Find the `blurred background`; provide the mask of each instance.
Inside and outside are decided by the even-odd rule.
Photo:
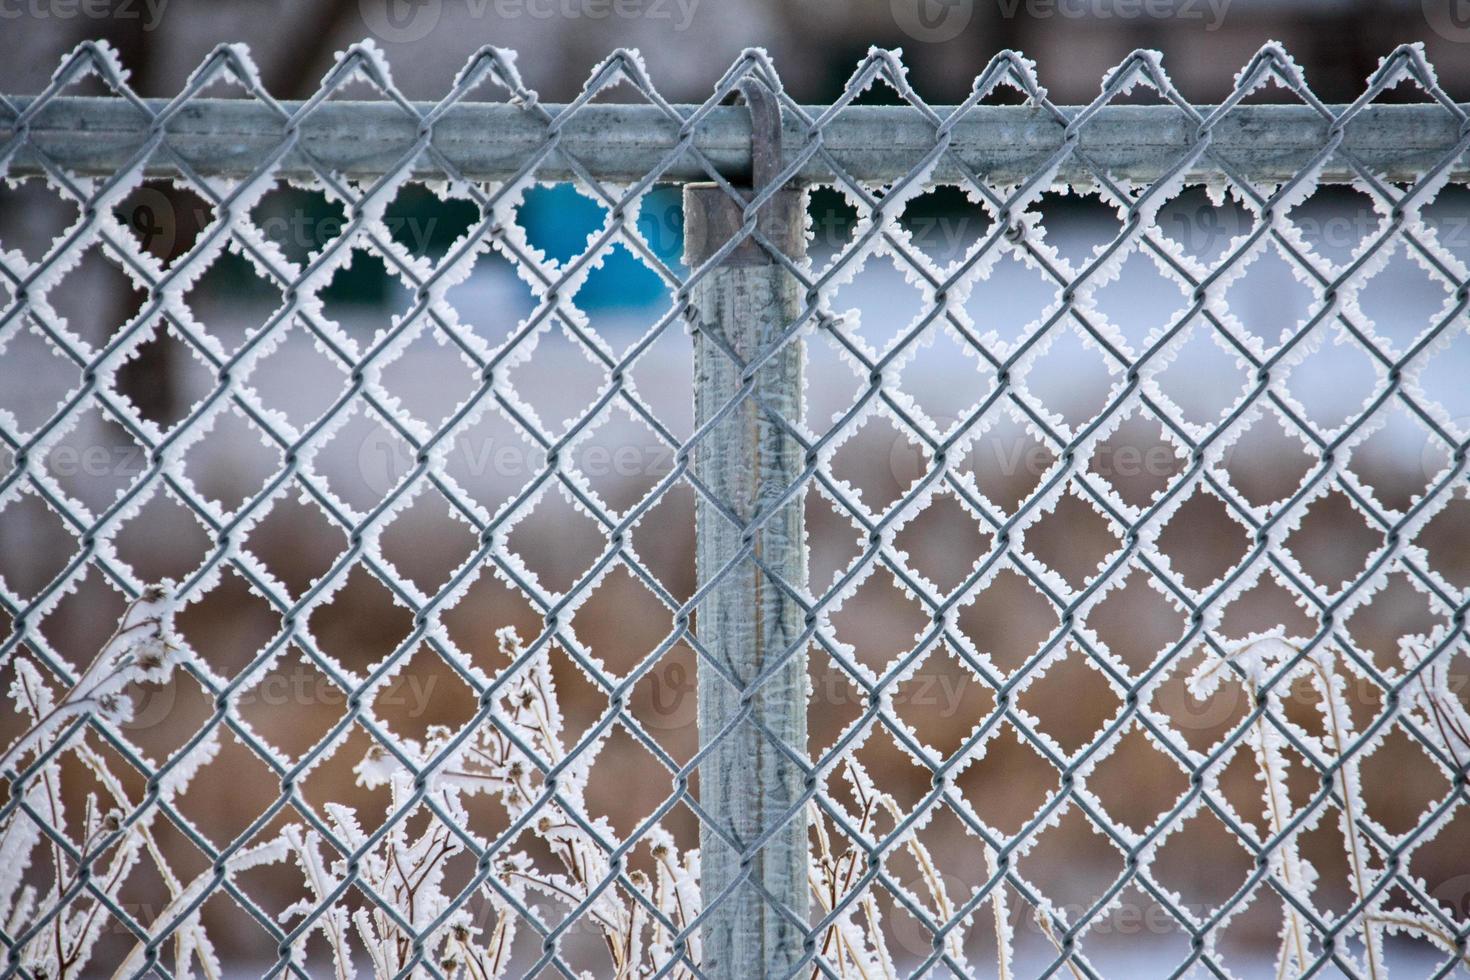
[[[906,48],[912,80],[927,100],[943,104],[966,96],[978,67],[1001,48],[1017,48],[1038,62],[1040,77],[1058,103],[1085,102],[1095,95],[1101,75],[1138,46],[1164,51],[1171,75],[1187,97],[1198,104],[1223,97],[1235,73],[1267,38],[1286,43],[1317,93],[1328,101],[1349,101],[1361,92],[1363,79],[1395,44],[1421,41],[1449,87],[1470,75],[1463,45],[1470,37],[1470,21],[1456,4],[1434,0],[1124,0],[831,0],[783,3],[775,0],[628,0],[615,6],[550,0],[315,0],[292,4],[259,0],[98,0],[89,4],[28,0],[5,6],[4,91],[39,92],[63,51],[83,37],[107,37],[120,48],[140,93],[171,96],[207,52],[222,40],[249,43],[269,91],[280,98],[306,98],[332,62],[332,53],[361,38],[373,36],[393,59],[395,81],[410,98],[438,98],[465,60],[484,43],[517,49],[526,82],[549,101],[564,101],[578,92],[591,67],[617,46],[639,47],[666,98],[700,102],[719,73],[747,46],[763,47],[773,56],[789,91],[801,101],[827,101],[871,45]]]
[[[276,98],[307,98],[344,47],[367,36],[384,48],[405,96],[435,100],[481,44],[515,48],[524,80],[549,103],[573,99],[595,64],[616,46],[638,46],[666,99],[697,103],[744,46],[766,47],[791,94],[809,104],[830,102],[870,46],[903,47],[912,82],[930,104],[957,103],[997,49],[1023,50],[1058,104],[1086,103],[1129,50],[1157,48],[1179,90],[1196,105],[1218,101],[1264,40],[1283,41],[1323,101],[1350,102],[1394,44],[1421,40],[1452,98],[1470,100],[1470,20],[1459,3],[1283,0],[972,0],[867,2],[644,0],[606,8],[587,0],[401,0],[29,2],[0,7],[0,93],[39,93],[63,54],[86,37],[112,41],[142,96],[171,97],[215,43],[246,42]],[[240,715],[280,751],[296,759],[323,738],[344,711],[344,696],[294,647],[240,700]],[[1002,672],[1018,669],[1061,627],[1057,607],[1010,567],[962,605],[957,627]],[[926,745],[951,754],[994,708],[993,690],[942,646],[894,694],[896,711]],[[623,568],[600,583],[571,625],[577,638],[616,675],[632,670],[671,630],[671,612]],[[1008,729],[956,778],[960,793],[999,833],[1016,833],[1059,786],[1058,769]],[[1184,634],[1189,618],[1138,568],[1085,616],[1091,640],[1137,677]],[[412,616],[360,567],[308,622],[321,649],[364,674],[412,632]],[[282,628],[271,606],[230,570],[179,618],[183,637],[221,676],[239,672]],[[1122,693],[1072,644],[1019,698],[1063,754],[1079,751],[1122,707]],[[1451,457],[1398,405],[1343,466],[1386,513],[1407,511]],[[98,513],[147,470],[139,446],[94,405],[44,460],[66,491]],[[1357,298],[1362,320],[1389,349],[1403,351],[1445,316],[1455,288],[1398,246]],[[26,322],[0,325],[0,403],[16,433],[34,433],[80,383],[80,371]],[[614,352],[627,351],[670,311],[670,287],[619,245],[572,300]],[[1075,915],[1124,871],[1117,850],[1073,807],[1020,864],[1044,893]],[[1340,489],[1315,502],[1286,545],[1314,586],[1327,596],[1361,576],[1384,537]],[[625,513],[672,469],[675,451],[644,425],[615,414],[578,447],[575,464],[612,509]],[[229,735],[178,807],[219,847],[234,839],[280,791],[275,776]],[[298,599],[346,547],[347,535],[307,500],[285,492],[244,543]],[[158,330],[118,372],[115,388],[164,433],[189,415],[216,380],[181,338]],[[447,471],[492,514],[538,474],[546,461],[503,412],[491,411],[455,440]],[[389,428],[359,408],[313,462],[342,501],[365,512],[412,466],[412,452]],[[1360,346],[1319,330],[1316,349],[1288,375],[1289,392],[1320,431],[1336,431],[1374,397],[1382,376]],[[262,401],[300,430],[322,416],[348,386],[348,372],[294,326],[248,381]],[[1086,936],[1085,949],[1105,975],[1155,975],[1189,954],[1189,938],[1146,893],[1130,886],[1123,907]],[[228,514],[253,499],[281,466],[280,456],[245,419],[227,412],[188,453],[187,475]],[[1090,783],[1113,820],[1142,833],[1188,789],[1186,772],[1135,729]],[[508,543],[545,589],[558,594],[580,578],[605,545],[600,527],[553,491],[517,526]],[[1252,860],[1217,819],[1204,814],[1170,839],[1154,869],[1201,916],[1241,886]],[[1208,591],[1249,552],[1251,536],[1220,499],[1199,491],[1172,517],[1159,543],[1185,587]],[[1388,834],[1407,833],[1452,790],[1446,773],[1398,731],[1363,763],[1370,815]],[[22,602],[43,592],[77,552],[77,539],[34,493],[0,508],[0,580]],[[554,326],[510,379],[546,430],[560,434],[608,380],[565,330]],[[188,578],[213,546],[186,506],[157,492],[116,537],[117,556],[141,581]],[[473,552],[475,534],[430,490],[389,525],[383,556],[429,595]],[[880,571],[831,617],[837,638],[875,672],[908,651],[928,621],[925,610]],[[233,351],[280,306],[283,292],[236,253],[223,254],[185,297],[202,330]],[[75,334],[98,346],[142,307],[146,296],[100,248],[91,248],[44,298]],[[1015,419],[999,411],[960,468],[1002,513],[1011,513],[1044,482],[1057,454]],[[911,565],[943,593],[959,585],[993,544],[989,528],[943,493],[899,534]],[[1222,469],[1251,506],[1279,507],[1315,463],[1293,428],[1266,412],[1231,449]],[[1381,669],[1398,663],[1400,640],[1449,624],[1413,577],[1396,568],[1338,630]],[[377,716],[406,738],[474,715],[472,693],[427,645],[375,700]],[[1120,376],[1099,352],[1068,330],[1027,370],[1024,386],[1068,426],[1093,417]],[[382,381],[417,420],[436,428],[476,387],[471,366],[426,331],[383,371]],[[966,415],[994,377],[952,334],[935,331],[902,372],[902,387],[941,428]],[[1252,377],[1200,324],[1158,385],[1188,423],[1211,423],[1248,389]],[[996,347],[1013,344],[1057,302],[1058,285],[1007,253],[965,301],[965,314]],[[1186,467],[1158,419],[1132,414],[1089,463],[1129,504],[1144,505]],[[923,472],[924,454],[889,422],[874,417],[838,452],[832,467],[875,512],[898,498]],[[1072,494],[1025,533],[1025,549],[1076,589],[1122,544],[1119,532]],[[877,255],[832,300],[864,342],[881,350],[926,308],[902,260]],[[626,832],[671,791],[668,771],[621,730],[605,748],[587,791],[588,807]],[[364,350],[413,299],[379,258],[362,250],[322,290],[323,310]],[[1311,313],[1318,296],[1270,249],[1232,287],[1227,299],[1242,329],[1272,347]],[[215,221],[198,193],[150,180],[117,209],[118,217],[161,262],[177,262]],[[524,596],[487,573],[443,617],[450,638],[487,672],[504,663],[493,634],[506,625],[534,638],[542,622]],[[1288,215],[1317,262],[1341,268],[1372,238],[1384,220],[1364,192],[1323,187]],[[536,297],[508,259],[487,250],[449,298],[470,330],[498,346],[536,306]],[[697,749],[693,654],[677,645],[635,689],[633,713],[680,762]],[[1172,320],[1189,298],[1148,259],[1136,254],[1096,297],[1098,311],[1133,345]],[[346,211],[317,189],[276,186],[250,216],[291,261],[307,262],[341,233]],[[514,217],[550,262],[578,257],[607,213],[584,189],[559,184],[529,190]],[[1185,255],[1216,263],[1254,224],[1249,209],[1191,187],[1160,212],[1157,232]],[[638,527],[633,546],[663,586],[681,602],[694,592],[693,491],[677,485]],[[0,185],[0,248],[37,262],[78,217],[78,208],[36,180]],[[949,266],[991,230],[988,214],[964,193],[942,187],[912,202],[902,221],[928,259]],[[78,669],[90,662],[124,605],[95,569],[35,628]],[[388,209],[393,238],[432,263],[481,218],[475,205],[408,184]],[[693,431],[689,336],[674,323],[634,368],[639,394],[678,438]],[[1035,207],[1046,242],[1077,268],[1120,232],[1121,220],[1096,195],[1048,192]],[[185,677],[144,692],[129,734],[155,760],[177,750],[213,712],[197,684]],[[1239,690],[1196,702],[1181,680],[1204,656],[1192,645],[1154,702],[1193,750],[1206,751],[1250,709]],[[1280,626],[1291,636],[1315,635],[1319,620],[1286,583],[1265,574],[1227,605],[1215,636],[1222,642]],[[1470,817],[1459,811],[1408,863],[1450,913],[1470,915]],[[1421,401],[1438,403],[1462,440],[1470,429],[1470,341],[1462,313],[1418,379]],[[1463,489],[1419,534],[1424,564],[1462,604],[1470,581],[1470,503]],[[814,592],[828,587],[860,553],[861,537],[838,507],[814,493],[805,500]],[[809,343],[807,421],[819,432],[867,386],[827,340]],[[832,744],[866,707],[851,679],[813,652],[812,751]],[[355,786],[351,769],[372,743],[358,730],[303,780],[304,797],[382,811],[384,796]],[[1282,902],[1264,895],[1221,938],[1243,975],[1270,975]],[[952,814],[941,813],[922,832],[957,895],[986,880],[982,851]],[[932,780],[880,727],[857,753],[882,789],[912,807]],[[1319,871],[1319,905],[1340,913],[1352,904],[1339,830],[1330,819],[1302,837],[1303,852]],[[823,268],[850,242],[858,212],[840,193],[818,187],[811,196],[813,266]],[[683,272],[679,192],[659,187],[646,198],[638,227],[661,260]],[[552,654],[570,742],[601,716],[608,702],[560,649]],[[1470,264],[1470,192],[1449,186],[1423,212],[1440,246]],[[262,932],[222,897],[204,908],[225,953],[241,963],[275,955]],[[1222,778],[1222,795],[1260,830],[1260,788],[1248,753],[1238,752]],[[1049,961],[1051,947],[1024,907],[1016,916],[1023,967]],[[927,955],[930,937],[896,914],[892,948],[901,959]],[[1412,977],[1438,958],[1426,943],[1395,939],[1390,952]],[[296,898],[283,876],[259,875],[247,887],[269,909]],[[1347,693],[1360,725],[1382,708],[1377,686],[1352,678]],[[162,907],[162,884],[142,877],[128,887],[141,922]],[[1294,720],[1318,729],[1316,696],[1306,689],[1288,699]],[[180,834],[160,835],[184,868],[208,866]],[[682,807],[667,822],[683,846],[696,846],[696,822]],[[1463,636],[1450,667],[1462,697],[1470,668]],[[1320,783],[1298,765],[1292,799],[1303,803]],[[596,969],[591,935],[578,937],[573,963]],[[984,965],[990,940],[983,921],[966,939]],[[113,957],[131,944],[120,927],[103,937]],[[0,714],[0,745],[20,731],[8,708]],[[1403,85],[1385,100],[1423,98]]]

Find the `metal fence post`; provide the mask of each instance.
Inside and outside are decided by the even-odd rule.
[[[807,822],[804,807],[781,823],[803,794],[803,774],[773,740],[804,754],[806,743],[806,657],[804,649],[787,653],[803,631],[803,611],[774,580],[773,574],[800,588],[806,582],[806,549],[801,494],[772,505],[800,477],[804,453],[783,425],[801,417],[803,354],[800,339],[789,340],[754,372],[751,390],[742,397],[744,365],[769,352],[802,309],[799,285],[768,252],[747,237],[691,290],[697,426],[719,418],[693,452],[693,470],[715,498],[696,504],[697,572],[700,587],[716,582],[695,612],[697,635],[710,654],[746,687],[766,671],[771,676],[748,694],[702,662],[698,678],[700,742],[710,752],[699,768],[699,799],[711,822],[701,826],[701,877],[706,913],[702,929],[702,973],[717,978],[785,977],[802,957],[809,896]],[[692,268],[703,263],[741,231],[742,206],[715,184],[690,184],[684,191],[686,255]],[[786,188],[771,199],[758,216],[762,233],[792,259],[805,251],[803,193]],[[720,509],[736,513],[744,526],[737,526]],[[721,739],[717,735],[738,716],[735,726]],[[725,836],[739,843],[743,854],[726,844]],[[736,397],[740,400],[728,414],[719,414]]]

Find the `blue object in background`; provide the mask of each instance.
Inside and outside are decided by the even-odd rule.
[[[529,189],[516,215],[531,244],[558,262],[566,263],[587,249],[588,239],[602,228],[607,210],[569,183],[538,187]],[[664,282],[621,242],[606,255],[601,267],[593,270],[575,296],[577,306],[587,312],[595,309],[663,306],[669,301]],[[644,199],[637,223],[641,234],[658,257],[678,273],[686,271],[682,261],[682,202],[677,187],[656,187]]]

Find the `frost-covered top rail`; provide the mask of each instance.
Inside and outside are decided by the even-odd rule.
[[[600,180],[636,180],[656,171],[666,181],[708,180],[709,172],[696,154],[682,152],[667,160],[680,143],[682,123],[653,105],[544,106],[557,125],[520,106],[503,103],[462,103],[446,108],[433,124],[432,145],[469,180],[509,180],[532,168],[540,179],[574,178],[574,159]],[[818,142],[855,180],[889,182],[910,173],[936,145],[940,127],[907,106],[852,106],[817,129],[786,114],[784,165],[802,160],[794,179],[821,183],[833,179],[827,159],[805,152]],[[983,106],[931,106],[940,119],[951,120],[948,151],[930,175],[937,182],[962,182],[968,172],[997,183],[1018,183],[1044,169],[1069,138],[1066,121],[1081,118],[1087,107]],[[276,172],[286,178],[311,178],[307,154],[332,171],[367,178],[394,171],[419,136],[420,120],[393,102],[329,102],[302,114],[302,102],[280,103],[291,118],[300,114],[299,136]],[[162,123],[168,148],[154,148],[144,168],[151,177],[178,174],[175,153],[201,174],[245,177],[268,163],[288,140],[288,122],[266,105],[246,100],[199,99],[182,106]],[[106,176],[124,167],[149,140],[151,120],[118,97],[66,97],[49,101],[31,117],[23,145],[10,162],[11,175],[40,173],[40,152],[72,173]],[[1226,112],[1209,130],[1209,149],[1185,171],[1192,180],[1219,176],[1223,163],[1247,180],[1282,182],[1303,171],[1332,140],[1334,121],[1306,105],[1250,105]],[[1056,171],[1058,182],[1087,183],[1094,167],[1125,181],[1154,181],[1165,175],[1200,139],[1200,126],[1171,106],[1103,106],[1077,128],[1076,146]],[[1347,181],[1355,177],[1349,157],[1390,180],[1412,180],[1455,150],[1463,123],[1440,105],[1367,106],[1343,125],[1341,149],[1326,160],[1322,180]],[[729,180],[749,174],[750,121],[743,107],[715,106],[688,130],[695,148]],[[442,175],[442,167],[420,154],[409,173],[420,180]],[[1452,178],[1470,178],[1470,157],[1453,163]],[[695,118],[700,106],[675,104],[671,109],[685,119]],[[14,120],[4,120],[0,142],[15,137]],[[418,117],[432,115],[434,103],[412,103]],[[163,114],[167,100],[145,100],[151,113]],[[36,100],[26,97],[11,100],[24,113]],[[820,119],[826,107],[805,106],[807,115]],[[1343,116],[1348,106],[1328,106],[1332,117]],[[1218,107],[1197,107],[1207,117]]]
[[[1419,46],[1402,46],[1384,59],[1358,99],[1347,105],[1324,105],[1281,46],[1269,42],[1240,70],[1230,96],[1218,105],[1194,105],[1173,86],[1157,53],[1137,50],[1104,77],[1099,96],[1086,106],[1057,106],[1038,82],[1033,63],[1013,51],[997,53],[976,77],[970,97],[958,105],[930,106],[910,84],[899,52],[873,50],[829,106],[800,105],[786,94],[773,64],[762,50],[748,50],[726,71],[703,104],[672,104],[662,99],[637,52],[619,50],[595,67],[578,99],[564,105],[545,104],[520,80],[513,53],[488,46],[474,55],[438,102],[411,102],[394,87],[386,60],[369,41],[345,51],[308,101],[282,103],[265,91],[245,48],[226,44],[212,52],[173,99],[142,99],[127,86],[127,71],[104,43],[84,43],[60,65],[46,91],[36,96],[0,96],[0,173],[14,177],[66,171],[87,177],[127,173],[240,177],[270,173],[289,179],[313,179],[329,172],[370,179],[380,176],[481,181],[589,179],[639,183],[748,178],[751,124],[744,107],[729,104],[740,85],[753,80],[777,95],[785,129],[782,180],[815,183],[962,183],[1091,185],[1101,178],[1128,182],[1245,180],[1258,182],[1470,179],[1470,106],[1446,95]],[[1378,104],[1385,94],[1407,78],[1420,99],[1410,104]],[[112,95],[92,98],[70,90],[85,75],[97,75]],[[896,96],[896,105],[856,105],[876,85]],[[600,101],[616,85],[635,92],[632,103]],[[1154,104],[1118,104],[1136,89],[1149,90]],[[364,81],[382,97],[362,102],[352,82]],[[216,98],[221,82],[244,98]]]

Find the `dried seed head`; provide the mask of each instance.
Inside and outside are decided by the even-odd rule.
[[[111,833],[118,831],[121,827],[122,817],[121,813],[116,810],[111,810],[104,817],[102,823],[102,827],[106,832]]]
[[[455,941],[462,943],[468,942],[470,935],[468,927],[461,923],[457,923],[452,928],[452,934]]]

